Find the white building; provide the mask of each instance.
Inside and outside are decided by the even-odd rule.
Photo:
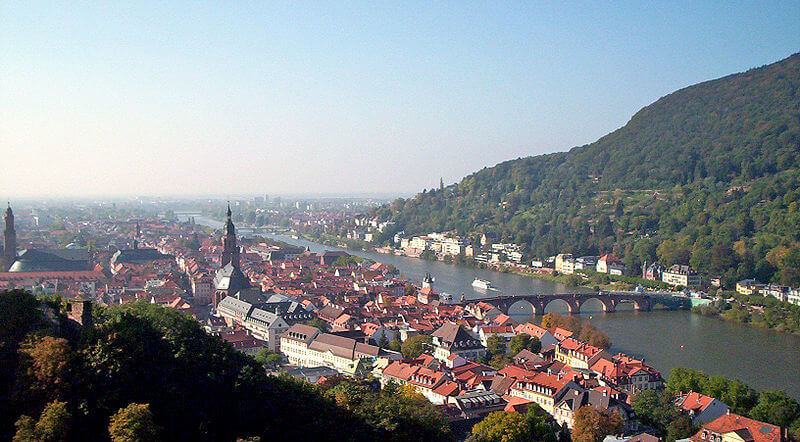
[[[700,276],[692,269],[688,266],[675,264],[662,272],[662,281],[673,286],[695,287],[700,285]]]
[[[367,363],[376,360],[380,355],[381,351],[379,347],[360,342],[347,337],[326,333],[322,333],[314,327],[301,324],[295,324],[281,335],[280,342],[280,351],[286,355],[291,364],[306,367],[317,367],[322,366],[332,368],[343,374],[354,375],[360,370],[369,368]]]

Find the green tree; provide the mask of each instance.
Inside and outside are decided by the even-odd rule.
[[[254,357],[256,361],[265,366],[271,367],[275,367],[283,361],[283,355],[279,352],[275,352],[267,349],[263,349],[257,353]]]
[[[111,416],[108,429],[112,442],[143,442],[159,440],[160,429],[154,422],[153,415],[148,404],[142,404],[132,403],[127,406],[118,410],[115,414]]]
[[[520,333],[511,339],[509,346],[510,352],[512,355],[516,355],[521,351],[525,349],[529,350],[535,353],[539,352],[541,348],[541,343],[538,338],[529,335],[525,333]]]
[[[408,338],[401,346],[401,352],[404,358],[415,358],[428,351],[430,346],[432,343],[432,339],[430,335],[417,335]]]
[[[750,414],[752,418],[784,427],[789,427],[796,419],[800,418],[800,404],[795,400],[787,396],[784,391],[766,390],[760,393],[758,403],[753,409]]]
[[[497,333],[494,333],[486,339],[486,351],[492,356],[504,356],[506,353],[506,344],[504,339],[500,337]]]
[[[532,438],[529,424],[523,415],[517,413],[501,411],[497,411],[490,414],[473,427],[472,434],[477,442],[519,442],[531,440]]]

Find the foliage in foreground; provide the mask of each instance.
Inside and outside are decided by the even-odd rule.
[[[384,412],[378,420],[339,405],[337,401],[312,387],[289,379],[268,377],[262,365],[250,357],[236,351],[221,339],[207,335],[194,320],[176,311],[149,304],[129,304],[96,311],[94,327],[79,329],[64,319],[54,303],[43,303],[21,290],[0,294],[0,394],[0,439],[9,440],[16,434],[18,440],[129,440],[128,435],[156,435],[163,440],[232,440],[254,436],[326,440],[419,439],[420,433],[437,440],[444,437],[443,429],[427,414],[404,414],[411,409],[420,410],[421,404],[410,405],[388,401],[380,402]],[[404,425],[392,425],[399,420]]]

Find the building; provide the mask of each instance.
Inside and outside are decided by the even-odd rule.
[[[633,414],[631,408],[619,394],[604,388],[597,390],[586,390],[582,388],[575,388],[571,385],[572,388],[566,388],[559,393],[554,404],[552,414],[556,421],[560,424],[572,429],[574,425],[574,415],[580,408],[588,405],[601,410],[608,410],[617,414],[622,420],[624,428],[628,428]]]
[[[555,359],[573,368],[588,369],[591,367],[602,357],[608,354],[601,349],[584,343],[572,338],[567,338],[556,344],[555,355]]]
[[[620,353],[611,358],[602,357],[589,367],[591,370],[598,374],[600,383],[603,385],[612,387],[618,390],[623,391],[632,396],[642,391],[662,389],[664,385],[664,381],[659,371],[648,365],[642,360],[635,359]]]
[[[662,282],[675,286],[690,287],[696,287],[701,285],[701,279],[697,272],[689,267],[690,266],[674,264],[662,272]]]
[[[694,442],[780,442],[787,440],[787,436],[780,427],[737,415],[732,413],[723,415],[704,425],[690,440]]]
[[[484,355],[486,351],[483,345],[465,329],[458,324],[448,322],[433,332],[432,337],[434,348],[434,357],[445,364],[452,355],[457,355],[469,360],[474,360]]]
[[[242,272],[240,268],[240,252],[236,240],[235,227],[232,221],[232,215],[229,203],[227,210],[226,232],[223,241],[223,251],[221,257],[221,262],[222,266],[216,273],[213,280],[215,291],[213,298],[213,305],[216,310],[219,303],[227,296],[235,294],[243,290],[252,288],[251,281]]]
[[[292,364],[304,367],[330,367],[343,374],[352,375],[370,369],[369,365],[384,353],[379,347],[364,343],[341,335],[322,333],[317,328],[301,324],[295,324],[281,335],[280,342],[280,351],[285,354]]]
[[[659,264],[654,262],[649,265],[645,262],[642,267],[642,277],[647,280],[656,281],[661,280],[664,267]]]
[[[4,217],[5,225],[3,233],[3,245],[2,254],[0,257],[0,270],[5,271],[9,269],[13,265],[16,260],[17,249],[15,228],[14,221],[14,215],[9,203]]]
[[[677,406],[692,418],[693,425],[700,426],[729,413],[729,407],[720,401],[712,397],[695,392],[690,392],[686,394],[682,394],[677,397],[675,402]]]
[[[796,288],[792,290],[788,294],[787,298],[787,302],[791,303],[792,304],[800,306],[800,288]]]
[[[597,273],[604,273],[614,275],[622,275],[625,268],[624,263],[617,258],[612,254],[605,254],[597,261],[596,268]]]
[[[560,254],[556,255],[555,262],[555,271],[564,274],[573,274],[575,269],[575,260],[572,254],[567,253],[565,254]]]
[[[745,279],[747,280],[742,280],[737,283],[735,288],[738,293],[746,295],[750,295],[758,293],[765,285],[756,280],[752,279]]]

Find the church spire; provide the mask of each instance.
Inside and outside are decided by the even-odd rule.
[[[235,230],[235,227],[232,221],[232,214],[230,206],[228,202],[226,227],[223,242],[222,265],[224,266],[230,262],[235,267],[239,267],[239,249],[237,245]]]
[[[13,212],[10,206],[10,202],[8,202],[7,209],[5,213],[5,227],[3,233],[3,251],[2,258],[0,258],[0,268],[4,271],[11,267],[16,259],[16,250],[17,246],[16,241],[16,235],[14,223],[14,217]]]

